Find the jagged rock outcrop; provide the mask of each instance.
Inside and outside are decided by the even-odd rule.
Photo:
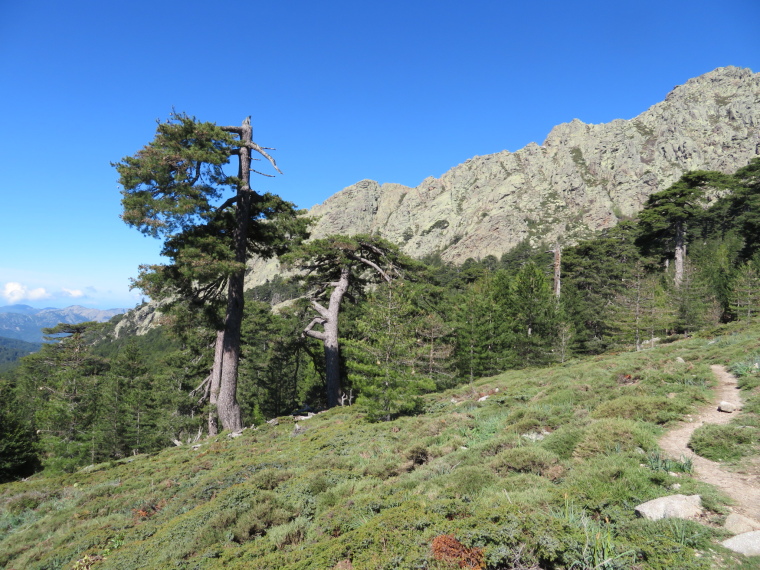
[[[638,212],[650,194],[667,188],[688,170],[706,169],[732,173],[760,153],[760,76],[747,69],[725,66],[675,87],[664,100],[631,120],[617,120],[604,124],[586,124],[577,119],[554,127],[542,145],[532,143],[515,152],[507,151],[471,158],[437,178],[426,178],[417,188],[364,180],[346,188],[310,210],[309,215],[319,217],[311,231],[316,239],[337,233],[376,233],[402,246],[405,252],[418,257],[439,251],[445,260],[460,263],[470,257],[499,256],[526,238],[535,243],[574,242]],[[255,263],[249,276],[249,285],[263,282],[277,271],[276,263]]]
[[[116,323],[113,332],[114,338],[118,338],[136,335],[139,336],[146,334],[153,328],[161,324],[161,318],[162,314],[160,310],[162,303],[154,301],[142,304],[126,313],[123,318]]]

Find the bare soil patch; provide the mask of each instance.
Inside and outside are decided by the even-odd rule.
[[[690,458],[694,466],[694,477],[701,481],[714,485],[735,501],[734,511],[760,522],[760,463],[757,458],[743,463],[737,471],[730,471],[720,463],[703,458],[695,454],[688,446],[692,433],[703,424],[726,424],[740,412],[726,413],[718,411],[718,404],[722,401],[733,403],[740,410],[742,401],[736,378],[722,366],[716,365],[711,367],[718,381],[714,402],[701,410],[695,415],[687,416],[687,421],[670,431],[661,438],[660,445],[664,452],[675,459]]]

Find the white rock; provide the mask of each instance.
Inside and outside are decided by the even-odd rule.
[[[723,546],[735,552],[748,556],[760,556],[760,530],[740,534],[726,540],[721,543]]]
[[[697,495],[688,496],[680,494],[658,498],[639,505],[635,509],[636,514],[641,517],[651,520],[659,520],[665,518],[677,518],[686,519],[700,515],[703,510],[701,506],[701,497]]]
[[[736,513],[731,513],[726,520],[724,526],[728,531],[735,535],[760,530],[760,522],[754,520]]]
[[[724,412],[727,413],[731,413],[735,411],[737,407],[733,404],[729,402],[725,401],[721,401],[718,407],[718,411]]]

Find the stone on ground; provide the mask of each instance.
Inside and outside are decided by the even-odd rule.
[[[724,526],[726,530],[735,535],[760,530],[760,522],[754,520],[736,513],[731,513],[726,519]]]
[[[760,530],[740,534],[726,540],[721,543],[723,546],[735,552],[748,556],[760,556]]]
[[[651,520],[658,520],[666,518],[674,518],[689,519],[700,515],[703,511],[701,504],[701,497],[697,495],[688,496],[680,494],[662,497],[641,504],[635,507],[635,511],[638,516]]]

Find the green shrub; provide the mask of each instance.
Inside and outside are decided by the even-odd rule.
[[[477,496],[485,489],[491,486],[497,480],[492,472],[485,467],[475,466],[462,466],[455,469],[450,473],[441,478],[440,482],[448,492],[449,496],[473,498]]]
[[[273,490],[283,482],[288,480],[293,475],[288,471],[283,469],[273,468],[266,468],[255,473],[250,480],[251,484],[263,490]]]
[[[663,519],[659,521],[651,521],[643,519],[634,519],[618,528],[620,540],[635,549],[638,560],[642,562],[642,568],[654,570],[672,570],[678,568],[693,570],[709,570],[714,567],[709,559],[697,556],[695,549],[706,550],[712,547],[710,539],[714,531],[693,521],[677,519]]]
[[[576,505],[591,512],[595,519],[603,520],[606,518],[613,522],[629,520],[634,517],[634,506],[663,494],[661,483],[663,473],[653,472],[640,466],[641,459],[636,456],[620,454],[604,455],[600,454],[573,465],[558,487],[558,497],[566,496]]]
[[[37,506],[48,498],[47,494],[32,491],[30,492],[22,493],[8,500],[5,506],[9,513],[16,515],[20,514],[25,511],[37,508]]]
[[[479,450],[482,456],[487,457],[492,457],[505,450],[518,446],[520,443],[519,436],[512,434],[507,435],[494,437],[494,438],[479,446]]]
[[[245,508],[235,521],[234,526],[230,525],[234,540],[238,542],[244,542],[266,533],[269,528],[287,523],[291,520],[293,510],[281,504],[281,499],[271,492],[262,492],[252,500],[249,508]]]
[[[267,534],[268,539],[277,549],[282,548],[286,545],[294,545],[298,544],[304,540],[310,527],[310,523],[307,517],[298,517],[291,522],[271,528]]]
[[[540,475],[545,475],[560,462],[557,455],[546,449],[536,446],[524,446],[505,450],[494,457],[489,466],[498,474],[503,475],[511,471],[516,472],[534,473]]]
[[[696,429],[692,435],[689,446],[694,452],[701,456],[714,461],[733,461],[754,452],[753,445],[758,441],[760,432],[757,428],[728,425],[705,424]]]
[[[659,451],[652,451],[647,456],[647,466],[654,471],[691,473],[693,470],[693,461],[689,458],[682,457],[681,460],[676,460],[665,457],[662,456]]]
[[[564,426],[546,436],[540,445],[545,449],[555,454],[562,459],[569,459],[572,455],[578,443],[582,438],[585,431],[581,428],[573,426]]]
[[[648,451],[656,448],[656,441],[653,435],[638,423],[632,420],[622,419],[602,419],[586,428],[573,453],[574,458],[583,459],[600,454],[617,451],[627,451],[639,448]]]
[[[688,407],[677,400],[664,397],[626,395],[600,404],[591,414],[593,418],[619,418],[643,421],[660,424],[679,419],[688,411]]]

